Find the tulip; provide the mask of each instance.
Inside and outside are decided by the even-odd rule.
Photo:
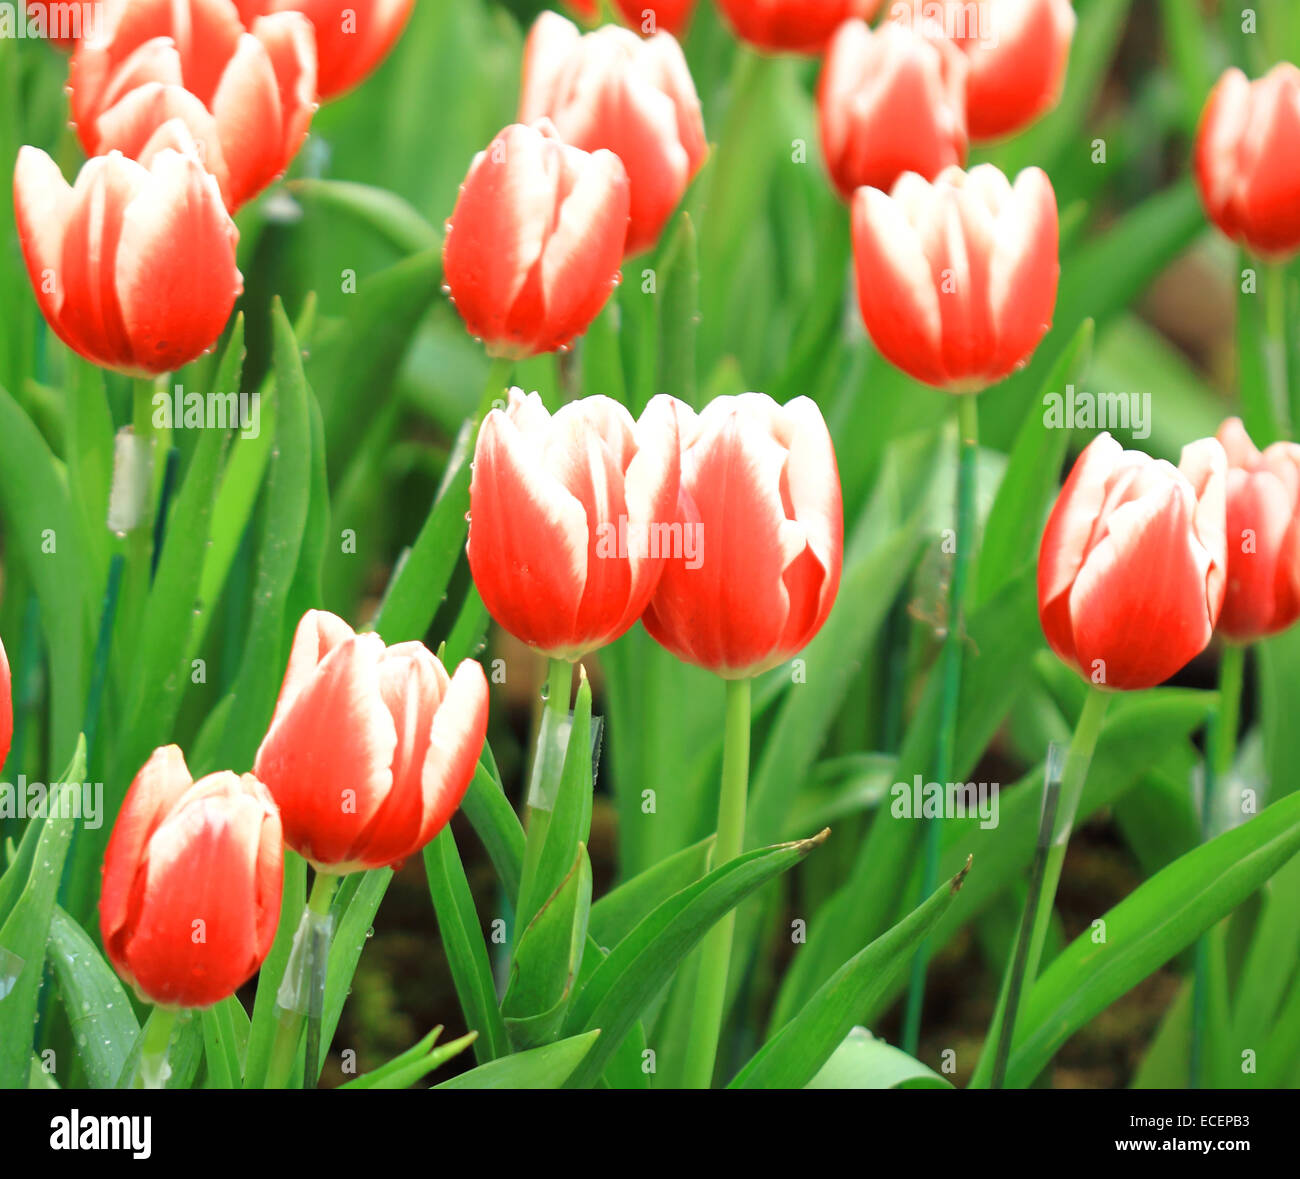
[[[738,37],[763,50],[814,55],[822,52],[838,27],[852,18],[871,19],[881,0],[718,0],[719,7]]]
[[[611,25],[584,36],[571,21],[547,11],[535,21],[526,44],[519,116],[522,124],[548,118],[564,141],[591,153],[603,148],[614,152],[624,163],[630,186],[630,220],[624,252],[631,255],[653,246],[708,153],[699,100],[679,45],[669,33],[661,32],[645,40],[626,30]]]
[[[355,634],[343,619],[312,609],[300,621],[271,725],[257,753],[254,770],[280,806],[286,843],[323,873],[336,875],[398,863],[423,848],[445,825],[459,805],[473,775],[486,732],[488,705],[487,683],[480,664],[465,659],[450,678],[439,660],[420,642],[406,642],[387,647],[377,633]]]
[[[169,746],[157,749],[132,782],[114,827],[103,864],[100,922],[104,947],[116,970],[142,995],[164,1007],[209,1007],[234,993],[260,966],[273,942],[280,914],[283,862],[280,818],[267,790],[254,776],[221,771],[194,782],[178,747]]]
[[[1239,69],[1226,70],[1212,92],[1202,114],[1195,147],[1195,168],[1201,199],[1208,216],[1225,235],[1267,259],[1284,259],[1300,250],[1300,67],[1283,61],[1262,78],[1251,83]]]
[[[822,627],[836,598],[842,566],[842,499],[834,449],[817,404],[800,396],[782,407],[762,393],[715,398],[698,417],[683,406],[681,477],[678,511],[684,536],[692,538],[693,551],[670,559],[642,620],[651,636],[679,658],[730,679],[749,678],[786,660],[805,646]]]
[[[319,94],[322,101],[336,98],[357,86],[379,66],[401,36],[414,8],[415,0],[234,0],[245,23],[251,25],[257,17],[271,13],[298,12],[308,17],[315,29],[319,74]]]
[[[1020,131],[1056,104],[1063,86],[1076,19],[1070,0],[982,0],[977,4],[959,0],[892,0],[889,11],[893,18],[916,24],[929,18],[941,26],[942,31],[965,55],[969,65],[966,87],[965,112],[971,139],[987,142]]]
[[[678,38],[682,37],[690,23],[696,0],[614,0],[615,6],[626,24],[646,36],[652,36],[661,31],[667,32]]]
[[[217,178],[224,200],[232,213],[281,175],[307,136],[316,101],[316,47],[310,22],[299,13],[286,12],[257,19],[246,33],[230,0],[137,0],[115,11],[103,38],[81,42],[72,60],[69,84],[74,122],[86,153],[94,156],[117,150],[147,165],[168,135],[163,129],[171,119],[183,120],[197,144],[205,166]]]
[[[516,124],[506,128],[474,159],[446,229],[443,258],[445,287],[471,334],[483,340],[491,356],[517,358],[564,348],[596,318],[617,283],[628,223],[629,189],[627,174],[617,155],[604,149],[591,153],[561,142],[553,127],[544,121],[533,127]]]
[[[1224,422],[1217,435],[1227,455],[1226,513],[1227,521],[1227,586],[1223,609],[1218,621],[1218,630],[1234,642],[1247,643],[1290,627],[1300,616],[1300,444],[1278,441],[1260,452],[1249,437],[1240,419],[1232,418]]]
[[[1048,641],[1059,657],[1096,685],[1113,689],[1139,689],[1157,685],[1176,673],[1207,646],[1224,602],[1227,562],[1225,515],[1227,460],[1223,447],[1216,439],[1203,439],[1184,447],[1179,467],[1121,447],[1108,433],[1102,433],[1081,453],[1051,513],[1041,544],[1038,571],[1039,618]]]
[[[683,543],[680,527],[673,529],[679,484],[679,414],[687,410],[664,394],[653,398],[637,422],[619,402],[597,395],[569,403],[551,417],[536,394],[513,389],[508,409],[489,412],[478,437],[472,476],[468,554],[474,581],[490,614],[512,635],[550,657],[573,661],[619,637],[640,618],[670,557]]]
[[[887,22],[874,31],[860,21],[846,21],[832,39],[820,77],[817,96],[822,149],[831,178],[845,201],[863,184],[887,191],[909,170],[933,180],[945,167],[964,164],[967,148],[964,89],[967,69],[966,57],[928,25],[923,33],[901,23]]]
[[[163,128],[173,146],[160,146],[147,169],[116,152],[87,161],[71,188],[44,151],[22,147],[15,168],[14,199],[19,239],[39,305],[51,327],[68,346],[92,362],[136,374],[157,374],[181,367],[211,347],[222,331],[243,285],[234,257],[238,234],[225,209],[215,180],[201,166],[183,124],[174,121]]]
[[[1053,189],[1045,173],[1034,167],[1021,172],[1013,187],[993,165],[979,165],[968,173],[947,168],[932,185],[913,173],[902,176],[889,196],[873,188],[860,189],[853,203],[853,237],[859,299],[864,322],[876,347],[889,361],[920,381],[956,393],[976,391],[1010,374],[1025,363],[1051,325],[1059,274],[1057,213]]]

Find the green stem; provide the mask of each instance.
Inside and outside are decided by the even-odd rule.
[[[1212,833],[1214,812],[1219,788],[1230,776],[1235,758],[1244,674],[1245,646],[1229,643],[1224,646],[1220,660],[1218,703],[1211,717],[1207,741],[1201,814],[1201,840],[1208,840]],[[1191,1089],[1204,1087],[1204,1051],[1208,1018],[1211,940],[1208,932],[1199,938],[1196,946],[1189,1079]]]
[[[1265,351],[1272,412],[1279,437],[1289,437],[1291,425],[1290,380],[1287,340],[1287,325],[1288,319],[1286,266],[1282,263],[1265,264]]]
[[[723,1018],[735,920],[734,909],[719,920],[705,936],[701,947],[695,1004],[692,1011],[683,1088],[706,1089],[711,1086]],[[718,868],[740,855],[743,843],[749,764],[751,717],[751,680],[727,680],[724,749],[716,841],[712,867]]]
[[[139,378],[133,382],[133,407],[132,432],[140,444],[137,454],[141,469],[132,472],[132,481],[141,496],[142,506],[139,515],[126,535],[125,552],[126,562],[123,582],[121,611],[123,622],[123,633],[128,643],[132,643],[142,621],[152,577],[152,564],[155,452],[157,441],[153,424],[153,398],[157,385],[153,378]]]
[[[512,374],[514,362],[507,358],[491,358],[488,375],[477,412],[477,420],[481,423],[496,402],[505,400],[508,393],[510,379]]]
[[[968,394],[957,397],[959,435],[956,516],[956,551],[948,601],[946,634],[941,655],[942,685],[935,753],[935,780],[942,785],[952,778],[958,717],[964,625],[963,604],[975,546],[978,439],[978,412],[976,395]],[[905,1010],[902,1040],[904,1051],[915,1056],[918,1046],[930,945],[926,938],[913,959]],[[921,898],[929,897],[937,885],[942,838],[942,819],[937,817],[926,820]]]
[[[178,1009],[154,1007],[145,1027],[141,1050],[138,1077],[138,1087],[148,1089],[160,1089],[165,1088],[169,1073],[167,1058],[171,1036],[179,1014]]]

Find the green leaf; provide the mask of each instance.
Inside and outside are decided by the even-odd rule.
[[[760,849],[741,856],[712,871],[707,877],[664,901],[611,950],[571,1005],[565,1026],[568,1032],[603,1028],[603,1041],[588,1055],[569,1083],[572,1088],[592,1085],[646,1005],[671,978],[680,962],[697,945],[709,928],[755,890],[803,859],[830,834],[824,831],[811,839]]]
[[[696,342],[700,320],[698,241],[694,224],[688,212],[682,212],[677,217],[664,246],[658,271],[658,388],[697,408],[696,385]]]
[[[516,814],[505,795],[494,766],[491,770],[480,761],[462,803],[462,809],[487,851],[495,869],[506,897],[518,897],[525,843],[525,834]],[[490,749],[485,745],[484,757],[491,757]]]
[[[243,1077],[242,1054],[247,1046],[249,1023],[248,1017],[236,996],[230,995],[225,1000],[199,1012],[208,1069],[208,1087],[228,1090],[241,1089]]]
[[[910,915],[856,954],[827,980],[792,1019],[741,1069],[728,1088],[790,1089],[803,1087],[811,1082],[852,1029],[860,1013],[874,1002],[907,968],[917,948],[959,892],[969,867],[969,863],[950,881],[944,884]]]
[[[363,949],[372,932],[374,918],[394,875],[392,868],[384,867],[360,873],[360,880],[340,918],[331,943],[322,1016],[321,1063],[322,1067],[341,1015]]]
[[[259,972],[245,1068],[244,1089],[260,1089],[264,1087],[272,1048],[278,1027],[276,1000],[281,981],[288,962],[293,941],[306,901],[306,861],[286,848],[280,918],[272,947]]]
[[[386,1064],[338,1087],[344,1089],[406,1089],[458,1055],[475,1041],[477,1033],[473,1032],[439,1047],[433,1047],[443,1028],[439,1025],[420,1042]]]
[[[599,946],[610,947],[623,940],[640,921],[663,902],[702,878],[707,872],[717,835],[711,835],[667,858],[615,888],[593,904],[590,919],[591,935]]]
[[[434,1089],[557,1089],[562,1088],[602,1034],[597,1029],[553,1043],[489,1062],[438,1085]]]
[[[73,816],[73,796],[79,793],[86,774],[86,751],[84,739],[79,738],[70,764],[55,784],[51,783],[50,812],[43,822],[28,876],[15,904],[0,929],[0,962],[4,963],[0,984],[0,1088],[23,1088],[28,1076],[44,963],[62,872],[77,820]]]
[[[953,1088],[952,1084],[901,1050],[875,1037],[865,1028],[854,1027],[815,1076],[803,1088],[826,1089]]]
[[[96,947],[93,940],[66,912],[56,906],[53,912],[46,954],[55,974],[61,999],[69,1021],[78,1058],[82,1064],[89,1087],[96,1089],[112,1089],[125,1066],[127,1055],[140,1030],[130,1000],[113,970]]]
[[[441,249],[441,234],[412,205],[400,196],[386,189],[362,183],[323,178],[305,178],[291,181],[286,186],[295,198],[342,212],[372,230],[402,252],[411,254]]]

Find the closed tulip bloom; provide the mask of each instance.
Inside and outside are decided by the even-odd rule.
[[[1218,621],[1218,630],[1231,640],[1245,644],[1289,628],[1300,616],[1300,445],[1285,440],[1274,443],[1260,453],[1237,418],[1225,420],[1217,435],[1227,454],[1227,587],[1223,609]]]
[[[338,875],[395,864],[419,851],[443,828],[459,805],[471,779],[486,735],[489,693],[481,665],[465,659],[452,677],[423,643],[406,642],[387,647],[377,633],[357,634],[339,617],[312,609],[300,621],[272,722],[256,756],[255,771],[280,806],[285,842],[322,872]]]
[[[446,228],[443,258],[446,289],[471,334],[483,341],[490,355],[517,358],[566,348],[598,315],[618,281],[628,223],[629,189],[625,167],[614,153],[604,150],[589,153],[562,142],[548,122],[531,127],[518,124],[505,128],[473,162]]]
[[[71,188],[45,152],[26,146],[19,151],[14,180],[14,200],[19,239],[38,303],[53,331],[71,348],[93,363],[135,374],[156,374],[175,370],[210,349],[222,331],[243,285],[236,264],[237,231],[225,208],[216,183],[199,162],[183,125],[176,121],[163,129],[175,145],[157,150],[148,169],[116,152],[87,161]]]
[[[698,417],[683,406],[681,477],[678,512],[684,538],[683,553],[670,559],[642,621],[650,635],[675,656],[732,680],[756,675],[792,657],[816,635],[831,611],[841,576],[843,532],[841,489],[833,446],[819,408],[802,396],[782,406],[761,393],[715,398]]]
[[[198,145],[200,157],[216,179],[232,213],[282,175],[307,135],[316,104],[316,45],[310,21],[291,11],[256,19],[246,32],[231,0],[137,0],[112,11],[104,38],[82,41],[74,56],[69,81],[74,123],[89,156],[117,150],[147,165],[166,138],[165,125],[172,119],[182,119]]]
[[[681,535],[673,530],[679,483],[679,403],[663,394],[653,398],[637,422],[619,402],[597,395],[568,403],[551,417],[538,396],[513,389],[508,409],[491,411],[480,430],[473,467],[468,552],[471,571],[487,610],[506,631],[549,656],[573,660],[618,638],[640,618]]]
[[[628,26],[646,36],[652,36],[658,32],[665,31],[680,39],[684,35],[690,23],[696,0],[614,0],[616,8]]]
[[[759,48],[772,52],[788,52],[812,55],[822,52],[836,30],[844,21],[855,18],[866,21],[874,15],[881,0],[718,0],[719,7],[738,37]]]
[[[1179,466],[1122,448],[1108,433],[1102,433],[1083,451],[1055,503],[1041,543],[1038,570],[1039,617],[1047,640],[1058,656],[1091,682],[1116,690],[1154,687],[1176,673],[1207,646],[1223,605],[1226,581],[1225,498],[1227,460],[1222,445],[1216,439],[1204,439],[1185,446]]]
[[[1195,168],[1201,199],[1208,216],[1224,234],[1263,257],[1281,259],[1300,251],[1300,68],[1289,62],[1279,63],[1261,79],[1252,82],[1237,68],[1227,70],[1212,91],[1202,114],[1195,147]]]
[[[553,12],[544,12],[534,24],[526,44],[519,116],[524,124],[547,118],[564,141],[591,153],[603,148],[614,152],[625,165],[630,186],[630,219],[624,251],[630,256],[653,245],[706,157],[707,149],[699,100],[679,44],[667,31],[644,40],[628,30],[610,25],[584,36],[573,23]]]
[[[105,950],[120,975],[148,1000],[170,1008],[208,1007],[230,996],[259,969],[274,939],[281,908],[283,850],[279,817],[267,789],[253,776],[221,771],[193,782],[180,749],[172,746],[157,749],[132,782],[114,827],[104,859],[99,921]]]
[[[841,196],[847,200],[864,184],[888,191],[903,173],[914,172],[932,180],[946,167],[964,164],[967,151],[965,104],[966,57],[928,25],[922,33],[905,24],[887,21],[874,31],[861,21],[846,21],[834,36],[822,67],[817,96],[821,144],[828,171]]]
[[[1013,373],[1025,363],[1051,325],[1059,275],[1057,211],[1053,189],[1045,173],[1034,167],[1021,172],[1013,186],[993,165],[979,165],[967,173],[955,167],[944,171],[933,184],[912,173],[901,177],[890,196],[870,187],[859,190],[853,202],[852,230],[859,300],[864,323],[876,347],[890,362],[918,380],[953,393],[973,393]]]
[[[333,100],[361,83],[379,66],[401,36],[414,8],[415,0],[234,0],[245,23],[251,25],[258,16],[286,12],[298,12],[306,16],[314,26],[318,60],[318,87],[321,100]]]

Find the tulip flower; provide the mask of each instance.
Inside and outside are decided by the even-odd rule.
[[[874,31],[861,21],[846,21],[831,40],[820,77],[817,96],[821,142],[828,171],[841,196],[848,201],[863,184],[888,191],[902,174],[913,171],[931,180],[947,167],[964,163],[966,156],[965,81],[968,66],[965,57],[930,25],[918,32],[908,25],[887,21]]]
[[[88,156],[117,150],[147,165],[169,136],[163,129],[171,119],[183,120],[198,146],[204,165],[216,177],[225,202],[232,213],[282,175],[306,137],[316,104],[316,48],[311,23],[299,13],[287,12],[259,18],[246,33],[230,0],[140,0],[115,11],[104,37],[81,42],[72,60],[69,83],[74,123]]]
[[[1126,451],[1107,433],[1102,433],[1082,452],[1051,513],[1041,544],[1038,571],[1039,615],[1046,638],[1058,656],[1091,682],[1110,689],[1140,689],[1160,684],[1181,669],[1207,646],[1224,602],[1227,565],[1225,530],[1226,454],[1217,439],[1203,439],[1185,447],[1178,467],[1135,451]]]
[[[314,26],[318,58],[319,92],[322,101],[332,100],[357,86],[379,66],[401,36],[415,6],[415,0],[234,0],[245,23],[251,26],[257,17],[275,13],[298,12],[306,16]]]
[[[643,40],[629,31],[611,25],[583,36],[572,22],[552,12],[545,12],[535,21],[526,44],[519,117],[522,124],[548,118],[564,141],[591,153],[606,148],[623,160],[630,186],[630,220],[624,252],[633,255],[653,245],[706,157],[707,147],[698,96],[678,42],[666,31]]]
[[[132,782],[114,827],[103,864],[100,922],[105,951],[121,976],[150,1001],[168,1008],[208,1007],[233,994],[258,969],[272,945],[280,914],[283,863],[280,819],[266,788],[253,776],[221,771],[194,782],[179,748],[170,746],[157,749]]]
[[[508,409],[489,412],[478,437],[472,476],[468,556],[475,583],[490,614],[511,634],[550,657],[572,661],[615,640],[641,617],[669,558],[683,551],[682,528],[674,525],[679,483],[679,414],[687,410],[669,396],[656,396],[636,422],[620,403],[599,395],[567,403],[552,418],[537,395],[512,389]]]
[[[313,609],[300,620],[272,722],[257,754],[254,770],[280,806],[286,843],[323,873],[333,875],[394,864],[417,852],[445,826],[468,788],[485,737],[488,711],[487,683],[480,664],[466,659],[450,678],[439,660],[418,641],[386,646],[377,633],[356,634],[341,618]]]
[[[690,23],[696,0],[614,0],[615,7],[627,25],[645,36],[653,36],[662,30],[680,39],[684,35]]]
[[[1226,70],[1212,92],[1202,114],[1195,147],[1195,168],[1201,199],[1208,216],[1225,235],[1266,259],[1285,259],[1300,250],[1300,126],[1300,68],[1289,62],[1279,63],[1262,78],[1252,82],[1237,68]]]
[[[968,173],[947,168],[932,185],[913,173],[902,176],[889,196],[873,188],[861,188],[854,198],[852,228],[859,300],[865,325],[877,349],[893,364],[924,383],[956,393],[975,392],[1009,375],[1026,362],[1051,324],[1059,276],[1057,208],[1048,176],[1035,167],[1021,172],[1013,186],[993,165],[979,165]]]
[[[483,341],[491,356],[518,358],[565,348],[591,325],[619,281],[629,213],[629,184],[624,166],[613,152],[602,150],[590,153],[562,142],[551,125],[545,121],[531,127],[518,124],[505,128],[472,164],[446,228],[443,258],[445,287],[470,332]]]
[[[718,0],[718,6],[738,37],[761,49],[774,53],[785,52],[812,55],[822,53],[838,26],[850,19],[868,20],[875,14],[881,0]]]
[[[238,233],[225,208],[215,180],[202,167],[183,123],[167,123],[148,169],[116,152],[87,161],[71,188],[44,151],[22,147],[15,167],[14,198],[19,239],[39,306],[53,330],[69,347],[94,363],[135,374],[157,374],[181,367],[211,347],[222,331],[243,285],[234,257]]]
[[[915,23],[930,19],[941,25],[942,32],[964,53],[968,62],[965,107],[969,135],[976,141],[994,140],[1018,132],[1057,104],[1063,85],[1077,17],[1069,0],[982,0],[976,5],[967,0],[911,0],[892,0],[889,12],[896,19]]]
[[[692,537],[693,555],[671,558],[642,620],[652,637],[679,658],[730,679],[749,678],[790,658],[812,639],[828,617],[838,589],[842,563],[842,499],[833,446],[817,404],[800,396],[782,407],[762,393],[716,398],[699,416],[682,406],[680,516],[684,536]]]
[[[1217,435],[1227,455],[1226,511],[1227,525],[1227,586],[1223,609],[1218,621],[1219,632],[1237,643],[1248,643],[1290,627],[1300,616],[1300,445],[1282,440],[1259,452],[1238,418],[1224,421]]]

